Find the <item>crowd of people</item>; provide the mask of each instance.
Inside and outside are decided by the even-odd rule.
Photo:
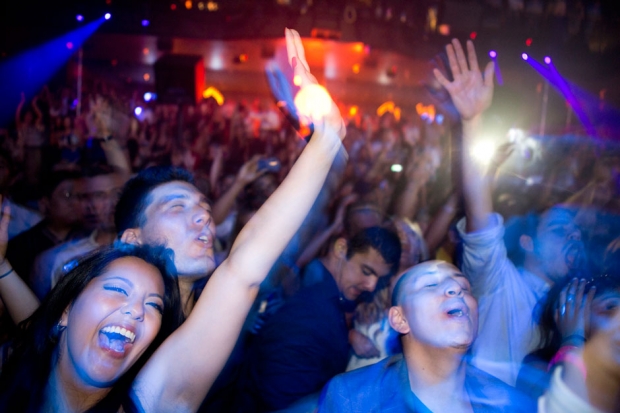
[[[24,95],[16,113],[14,129],[4,129],[0,157],[0,280],[1,342],[0,411],[135,412],[183,411],[228,412],[407,412],[617,412],[620,408],[620,294],[619,251],[617,156],[600,151],[600,146],[578,143],[562,158],[562,165],[537,165],[540,180],[524,179],[521,186],[514,185],[515,173],[503,174],[510,159],[524,155],[517,139],[499,148],[488,164],[480,161],[472,150],[481,134],[484,112],[492,105],[494,65],[480,69],[473,43],[454,40],[446,47],[448,67],[433,74],[448,95],[454,119],[440,124],[413,114],[343,117],[336,102],[321,116],[296,113],[286,101],[218,104],[211,98],[195,106],[163,105],[95,83],[76,106],[70,87],[53,93],[46,88],[28,103]],[[289,63],[303,88],[317,84],[308,67],[298,33],[285,30]]]

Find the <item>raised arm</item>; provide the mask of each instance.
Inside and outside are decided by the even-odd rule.
[[[256,155],[249,161],[244,164],[239,171],[232,186],[223,194],[221,195],[213,205],[212,216],[215,223],[217,225],[224,221],[233,207],[238,196],[247,184],[251,183],[260,176],[264,174],[266,170],[260,171],[257,169],[260,156]]]
[[[6,249],[8,241],[8,226],[10,219],[10,207],[7,205],[2,208],[2,217],[0,220],[0,298],[14,323],[18,324],[30,316],[39,306],[39,301],[32,291],[19,275],[15,273],[10,264],[5,257]],[[0,206],[2,203],[2,198],[0,195]]]
[[[21,96],[20,101],[16,109],[15,117],[16,127],[19,130],[21,126],[21,112],[25,103],[25,96],[24,92],[21,92]]]
[[[482,114],[491,104],[493,92],[493,81],[494,69],[493,62],[489,62],[485,69],[484,78],[480,71],[473,43],[469,40],[467,43],[468,55],[467,59],[458,39],[453,39],[452,43],[446,46],[449,63],[454,81],[449,81],[438,69],[434,69],[435,77],[448,91],[461,117],[462,123],[462,186],[465,203],[467,220],[467,232],[476,232],[485,228],[488,224],[488,218],[492,210],[491,183],[486,173],[485,167],[474,159],[470,150],[479,132]]]
[[[261,284],[271,267],[303,221],[319,193],[333,160],[340,149],[345,129],[336,105],[332,103],[330,112],[321,119],[314,118],[315,131],[310,141],[285,180],[245,226],[232,247],[229,257],[213,274],[186,322],[162,344],[140,373],[134,384],[134,399],[138,400],[145,411],[195,411],[224,365],[236,341],[244,321]],[[302,88],[317,82],[309,72],[300,37],[295,31],[285,30],[289,61],[296,74],[302,78]]]

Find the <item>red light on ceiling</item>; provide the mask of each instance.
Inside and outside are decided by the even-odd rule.
[[[177,6],[176,4],[171,4],[170,9],[174,11],[175,9],[176,11]]]
[[[533,41],[532,38],[527,38],[525,42],[526,46],[529,46],[527,47],[531,46]]]
[[[473,31],[474,32],[471,32],[469,37],[470,37],[471,40],[475,40],[477,36],[477,32]]]

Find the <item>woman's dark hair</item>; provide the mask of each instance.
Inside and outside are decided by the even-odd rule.
[[[164,298],[164,309],[160,330],[151,344],[129,370],[118,379],[106,397],[88,411],[93,412],[106,412],[117,411],[122,404],[125,411],[133,411],[127,395],[134,379],[144,364],[166,337],[170,335],[183,321],[178,284],[171,250],[163,247],[135,246],[119,243],[113,246],[100,249],[81,259],[78,265],[59,281],[31,317],[20,324],[20,331],[14,343],[13,351],[0,377],[0,412],[38,412],[43,405],[45,390],[54,364],[57,360],[57,347],[61,333],[57,325],[65,309],[73,303],[93,279],[103,274],[112,262],[123,257],[136,257],[156,267],[162,275],[165,289]]]

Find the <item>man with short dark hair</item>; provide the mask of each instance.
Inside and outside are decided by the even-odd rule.
[[[342,413],[390,412],[529,412],[534,407],[530,401],[502,381],[470,365],[466,360],[468,350],[476,338],[478,325],[478,307],[467,278],[454,266],[442,261],[429,261],[417,265],[405,272],[395,286],[392,298],[393,304],[388,315],[390,324],[401,336],[403,354],[389,358],[375,364],[337,376],[324,388],[319,405],[319,413],[335,412]]]
[[[400,243],[396,234],[381,227],[372,227],[361,231],[350,239],[339,238],[334,244],[333,258],[323,263],[325,276],[321,281],[304,288],[284,304],[265,324],[249,351],[240,376],[238,404],[234,410],[242,412],[279,410],[287,407],[303,397],[317,393],[330,378],[346,369],[350,353],[349,328],[344,313],[353,311],[355,301],[364,293],[373,293],[379,279],[396,272],[400,259]]]

